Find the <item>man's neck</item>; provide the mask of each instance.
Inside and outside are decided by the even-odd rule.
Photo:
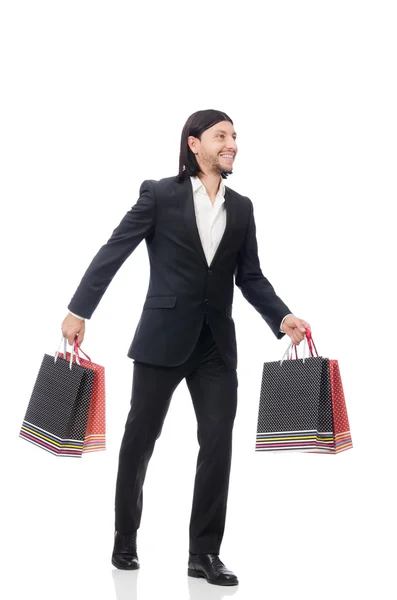
[[[208,195],[213,204],[214,203],[216,196],[218,192],[221,181],[221,175],[212,173],[207,174],[199,173],[198,176],[201,181],[206,189]]]

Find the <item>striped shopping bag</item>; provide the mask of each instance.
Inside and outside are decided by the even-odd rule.
[[[296,347],[291,343],[280,361],[266,362],[263,366],[256,439],[256,451],[295,451],[328,453],[335,454],[352,448],[352,441],[342,382],[338,362],[318,355],[310,330],[305,331],[304,359],[298,359]],[[310,356],[305,358],[306,344],[309,346]],[[293,346],[295,350],[295,359],[291,358]],[[316,353],[314,357],[313,347]]]

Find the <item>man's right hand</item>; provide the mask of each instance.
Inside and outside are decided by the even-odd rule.
[[[84,339],[85,329],[85,319],[80,319],[69,313],[65,318],[62,323],[62,333],[64,337],[66,337],[70,345],[74,344],[76,333],[78,336],[78,342],[80,347]]]

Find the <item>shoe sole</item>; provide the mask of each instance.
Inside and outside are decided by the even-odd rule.
[[[228,586],[232,586],[237,585],[240,583],[237,581],[216,581],[218,582],[212,581],[206,577],[204,573],[188,568],[188,576],[196,578],[203,578],[209,583],[215,585]]]

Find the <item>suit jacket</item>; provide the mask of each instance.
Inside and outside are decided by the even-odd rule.
[[[232,370],[237,368],[237,351],[235,329],[232,313],[234,282],[248,301],[259,313],[279,340],[284,334],[278,330],[283,317],[292,312],[276,294],[272,286],[262,273],[258,256],[253,206],[250,199],[225,186],[226,229],[211,263],[207,263],[197,228],[190,177],[181,182],[174,176],[158,180],[146,180],[141,184],[138,201],[126,214],[106,244],[102,246],[90,264],[68,306],[69,310],[82,316],[90,318],[116,272],[141,241],[145,238],[150,264],[150,280],[141,316],[128,352],[129,357],[139,361],[162,366],[178,366],[188,359],[197,342],[205,315],[209,322],[214,339],[225,362]]]

